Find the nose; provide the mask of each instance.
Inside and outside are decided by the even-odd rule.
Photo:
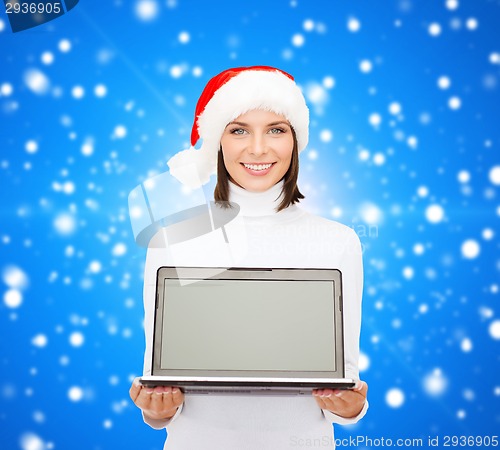
[[[249,148],[249,153],[257,157],[267,153],[268,151],[268,147],[266,141],[264,137],[259,135],[254,135],[251,141]]]

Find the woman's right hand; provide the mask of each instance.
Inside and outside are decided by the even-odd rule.
[[[131,387],[129,393],[131,398],[136,406],[141,409],[146,417],[157,420],[166,420],[172,418],[184,401],[184,395],[178,387],[163,386],[149,387],[143,386],[137,377]]]

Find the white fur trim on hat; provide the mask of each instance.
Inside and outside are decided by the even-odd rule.
[[[212,174],[216,172],[217,156],[220,146],[220,141],[227,124],[241,115],[251,110],[260,109],[274,112],[284,116],[295,130],[299,153],[306,147],[308,141],[309,111],[302,92],[295,82],[279,71],[250,70],[241,72],[219,88],[207,104],[204,110],[197,118],[198,132],[203,141],[202,147],[198,150],[192,148],[177,154],[168,161],[170,173],[182,183],[192,188],[198,187],[207,182]]]
[[[170,174],[176,178],[184,185],[192,189],[197,188],[205,184],[209,181],[211,175],[216,172],[217,162],[217,158],[212,158],[210,152],[204,150],[204,144],[200,149],[190,148],[179,152],[169,159],[167,163],[170,170]]]

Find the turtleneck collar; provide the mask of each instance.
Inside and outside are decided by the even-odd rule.
[[[247,217],[266,216],[275,215],[282,198],[281,193],[284,182],[282,180],[266,191],[260,192],[250,192],[229,181],[229,199],[230,201],[238,204],[240,208],[240,214]]]

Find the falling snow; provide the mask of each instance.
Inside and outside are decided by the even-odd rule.
[[[460,346],[461,350],[466,353],[472,351],[473,347],[472,341],[468,338],[465,338],[461,341]]]
[[[333,138],[333,133],[329,130],[322,130],[320,133],[320,139],[321,141],[326,143],[330,142]]]
[[[431,223],[435,224],[439,223],[443,220],[444,216],[444,211],[442,207],[439,205],[435,204],[427,207],[425,213],[427,220]]]
[[[48,341],[47,337],[43,334],[36,334],[31,341],[34,346],[41,348],[45,347],[47,345]]]
[[[376,2],[338,2],[335,11],[295,0],[278,6],[258,1],[251,6],[196,4],[196,11],[178,0],[116,0],[91,11],[80,3],[64,17],[21,33],[12,33],[7,16],[0,19],[2,39],[0,85],[0,186],[3,202],[0,224],[0,327],[3,345],[0,360],[0,428],[7,427],[1,446],[26,450],[115,448],[118,431],[131,446],[152,439],[151,448],[163,448],[163,437],[140,425],[140,415],[127,396],[131,381],[141,372],[144,340],[142,296],[145,249],[136,245],[129,221],[146,222],[157,212],[152,204],[128,208],[128,193],[137,185],[167,170],[166,161],[177,151],[189,147],[194,107],[204,85],[219,69],[254,64],[274,64],[292,74],[305,95],[310,113],[309,144],[300,155],[299,187],[306,197],[298,206],[342,223],[359,235],[364,253],[363,322],[359,360],[360,378],[368,380],[370,411],[356,427],[356,434],[412,436],[416,433],[409,417],[419,417],[419,433],[426,435],[495,434],[499,424],[498,353],[500,334],[499,298],[500,142],[498,130],[500,49],[494,31],[500,17],[497,1],[477,2],[443,0],[424,6],[413,0],[398,0],[380,8]],[[188,188],[173,194],[166,192],[159,203],[184,202],[195,194]]]
[[[67,39],[63,39],[59,41],[58,46],[59,51],[63,52],[61,53],[66,53],[70,51],[72,47],[71,42]]]
[[[475,30],[477,29],[479,25],[477,19],[473,17],[467,19],[466,24],[467,29],[471,30]]]
[[[113,136],[119,139],[125,138],[127,134],[127,130],[126,127],[122,125],[119,125],[115,127],[113,134]]]
[[[456,96],[451,96],[448,101],[448,105],[451,110],[457,110],[461,108],[462,102],[460,98]]]
[[[313,20],[309,19],[308,19],[303,22],[303,28],[304,30],[309,32],[313,30],[314,30],[315,25]]]
[[[354,17],[350,17],[347,23],[347,26],[348,30],[354,33],[359,31],[361,29],[361,25],[360,21],[356,18]]]
[[[461,248],[461,252],[463,257],[467,259],[473,259],[477,257],[480,253],[480,246],[478,242],[476,240],[472,239],[467,239],[462,243]]]
[[[85,92],[83,87],[78,85],[76,86],[74,86],[71,91],[72,96],[76,99],[80,99],[84,97]]]
[[[147,22],[152,20],[156,18],[159,13],[159,3],[155,0],[137,0],[135,4],[135,12],[140,20]]]
[[[46,450],[47,446],[45,442],[37,435],[33,433],[29,432],[22,435],[19,444],[22,450]]]
[[[327,89],[332,89],[335,85],[335,80],[334,78],[330,76],[327,76],[323,78],[323,83],[322,81],[323,86]]]
[[[296,47],[301,47],[304,45],[305,41],[305,39],[303,35],[299,34],[296,34],[292,36],[292,44]]]
[[[8,265],[3,268],[2,274],[2,279],[5,284],[11,288],[16,289],[23,289],[27,287],[29,283],[28,275],[19,267],[14,265]]]
[[[367,59],[363,60],[359,63],[359,67],[360,71],[364,73],[368,73],[372,71],[372,62],[369,60],[365,60]]]
[[[126,254],[127,250],[127,248],[125,244],[123,243],[117,243],[113,248],[112,250],[112,254],[115,256],[122,256]]]
[[[180,33],[179,32],[178,38],[180,43],[185,44],[187,44],[190,40],[190,35],[188,32],[184,31]]]
[[[383,213],[381,209],[377,205],[370,203],[366,203],[361,206],[360,211],[361,215],[363,219],[367,224],[372,225],[377,224],[381,222],[383,217]]]
[[[429,34],[434,37],[439,36],[441,33],[441,25],[438,23],[433,23],[429,25],[428,30]]]
[[[492,240],[495,235],[494,231],[492,229],[488,228],[487,228],[482,231],[482,236],[484,240]]]
[[[84,335],[80,332],[74,332],[70,335],[69,340],[70,344],[74,347],[81,347],[84,343],[85,340]]]
[[[76,223],[75,218],[71,215],[66,213],[62,213],[57,216],[54,220],[53,224],[56,231],[61,235],[70,235],[75,231],[76,227]]]
[[[22,305],[23,299],[22,293],[19,290],[15,289],[10,289],[6,291],[5,291],[3,296],[4,304],[9,308],[15,309]]]
[[[463,170],[458,173],[457,178],[460,183],[464,183],[464,184],[469,182],[471,178],[470,174],[467,170]]]
[[[50,87],[50,82],[47,76],[41,71],[37,69],[32,68],[25,71],[24,76],[24,81],[27,87],[35,94],[42,95],[47,93]]]
[[[0,85],[0,94],[3,96],[7,97],[13,94],[13,86],[9,83],[5,82]]]
[[[82,400],[84,396],[84,392],[81,388],[77,386],[72,386],[68,391],[68,398],[73,402],[78,402]]]
[[[440,89],[445,90],[449,89],[451,85],[451,80],[446,76],[440,76],[437,83]]]
[[[489,179],[492,184],[500,186],[500,165],[499,165],[491,168],[489,172]]]
[[[51,52],[46,51],[45,53],[44,51],[40,58],[43,63],[47,65],[52,65],[50,64],[54,63],[55,57],[54,59],[54,54]]]
[[[401,105],[397,102],[392,102],[389,106],[389,112],[393,115],[397,115],[401,113],[402,109]]]
[[[94,146],[92,141],[87,141],[82,145],[81,150],[82,155],[87,156],[91,156],[94,152]]]
[[[492,338],[496,340],[500,340],[500,320],[494,320],[489,326],[489,332]]]
[[[95,96],[101,98],[105,97],[107,94],[107,88],[106,86],[102,84],[99,84],[95,86],[94,91]]]
[[[448,381],[442,372],[442,369],[436,368],[430,373],[424,377],[423,383],[424,391],[431,396],[439,396],[443,394],[446,390],[448,385]]]
[[[372,113],[369,117],[369,123],[375,128],[377,128],[382,122],[382,118],[380,114],[376,113]]]
[[[399,408],[404,404],[405,400],[405,396],[402,390],[398,388],[392,388],[386,392],[385,399],[386,402],[389,407],[394,408]]]

